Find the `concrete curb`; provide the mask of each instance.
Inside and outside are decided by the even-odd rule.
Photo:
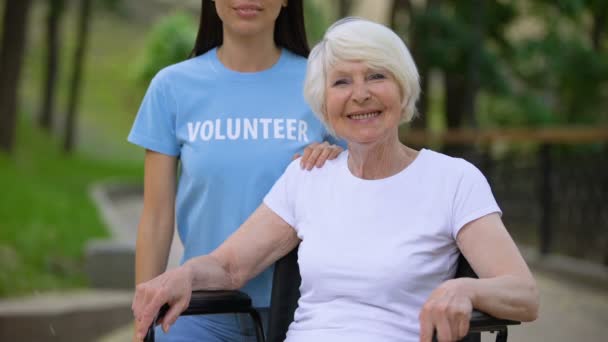
[[[88,291],[53,293],[0,301],[0,341],[61,341],[70,342],[75,341],[91,341],[114,329],[123,326],[132,320],[131,306],[132,291]]]
[[[135,275],[135,251],[136,231],[117,209],[112,200],[118,197],[133,196],[139,196],[142,191],[141,185],[128,184],[117,182],[100,182],[92,185],[89,191],[90,196],[95,203],[106,226],[110,230],[111,238],[102,240],[93,240],[87,243],[85,250],[85,271],[91,287],[105,289],[132,289]]]
[[[107,228],[110,230],[113,240],[134,243],[136,235],[130,232],[134,230],[130,228],[130,223],[126,221],[122,215],[115,209],[112,198],[137,195],[142,194],[143,190],[141,185],[129,183],[122,183],[114,181],[110,182],[98,182],[91,185],[89,189],[89,194],[100,211],[100,215]]]
[[[112,238],[104,240],[95,240],[88,243],[85,252],[85,271],[93,289],[35,295],[14,299],[0,300],[0,341],[92,341],[115,329],[130,323],[132,319],[131,304],[133,292],[135,241],[135,230],[111,202],[115,196],[140,196],[142,186],[115,182],[94,183],[90,188],[90,195],[100,212],[100,216],[108,228]]]
[[[93,184],[90,188],[90,195],[100,212],[102,218],[112,235],[110,239],[90,241],[86,246],[85,261],[85,270],[92,287],[96,288],[117,289],[132,289],[135,272],[135,243],[137,236],[137,223],[140,215],[137,211],[141,210],[141,199],[144,190],[140,184],[123,183],[115,182],[102,182]],[[177,267],[183,252],[183,247],[178,237],[176,233],[172,243],[167,268]]]

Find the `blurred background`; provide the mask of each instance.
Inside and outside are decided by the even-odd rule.
[[[330,0],[304,0],[309,40],[312,46],[334,20],[351,14],[383,22],[395,30],[408,45],[420,70],[423,91],[419,106],[420,116],[400,132],[404,142],[415,147],[427,147],[466,158],[485,173],[503,210],[506,225],[534,268],[567,274],[575,282],[590,281],[606,290],[608,265],[608,0]],[[110,205],[121,207],[121,193],[139,204],[143,174],[143,151],[125,140],[149,81],[160,68],[185,59],[193,47],[200,5],[198,0],[3,0],[0,10],[2,33],[0,52],[0,299],[23,298],[41,293],[95,287],[87,273],[87,245],[96,239],[111,239],[116,234],[91,190],[95,184],[113,184],[107,192]],[[136,225],[137,209],[125,212],[127,225]]]

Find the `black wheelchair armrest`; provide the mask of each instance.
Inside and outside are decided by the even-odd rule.
[[[473,310],[471,316],[468,335],[462,341],[479,341],[480,337],[473,338],[471,334],[478,334],[482,332],[497,332],[496,342],[505,342],[507,339],[507,325],[516,325],[521,324],[520,322],[511,320],[499,319],[477,310]],[[434,334],[432,341],[435,342],[437,341],[436,335]]]
[[[193,291],[191,299],[188,308],[180,315],[216,314],[223,313],[239,313],[249,312],[252,308],[252,300],[246,293],[237,290],[233,291]]]
[[[518,325],[522,322],[503,319],[499,319],[476,310],[473,310],[471,317],[470,324],[469,332],[475,332],[498,331],[504,329],[509,325]]]
[[[251,298],[246,294],[240,291],[193,291],[189,305],[181,315],[217,314],[226,313],[250,313],[253,311]],[[149,342],[154,341],[154,327],[157,321],[164,317],[169,308],[167,304],[160,309],[156,318],[153,323],[149,328],[146,336],[143,342]]]

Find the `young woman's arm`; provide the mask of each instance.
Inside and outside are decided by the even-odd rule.
[[[457,237],[457,242],[461,251],[479,277],[479,279],[465,278],[458,278],[446,281],[433,292],[424,305],[420,313],[421,341],[430,342],[435,328],[440,341],[456,340],[465,336],[469,328],[470,313],[473,308],[499,318],[521,321],[531,321],[537,318],[539,306],[539,295],[535,280],[518,250],[503,224],[498,214],[494,213],[470,222],[461,229]]]
[[[178,268],[170,270],[151,280],[137,286],[132,307],[136,321],[136,333],[138,338],[142,339],[156,314],[162,305],[169,304],[170,308],[161,323],[165,332],[176,321],[180,313],[187,308],[192,290],[238,289],[243,286],[246,282],[293,249],[299,242],[295,230],[281,218],[266,206],[262,204],[245,222],[242,226],[219,247],[210,254],[191,259]]]
[[[144,192],[144,199],[143,208],[137,232],[136,249],[136,277],[135,281],[136,285],[149,280],[164,272],[166,268],[171,244],[173,238],[174,230],[177,158],[148,150],[146,150],[145,161]]]

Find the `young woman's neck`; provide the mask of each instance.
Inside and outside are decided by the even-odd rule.
[[[275,45],[273,34],[267,34],[255,36],[235,36],[224,32],[223,43],[217,50],[218,59],[229,69],[241,72],[257,72],[271,68],[278,60],[281,54],[281,49]]]
[[[361,144],[353,143],[348,146],[349,153],[348,164],[349,169],[354,176],[364,179],[380,179],[389,177],[400,172],[413,162],[419,152],[402,144],[395,138],[370,144]]]

